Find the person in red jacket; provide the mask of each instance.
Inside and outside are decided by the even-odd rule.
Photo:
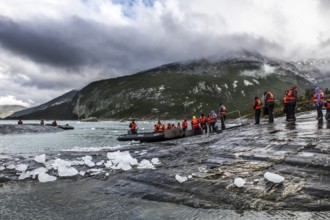
[[[23,122],[20,118],[18,121],[18,125],[22,125],[23,123]]]
[[[257,97],[255,97],[254,102],[253,108],[255,111],[255,124],[260,124],[260,119],[262,104],[261,100]]]
[[[314,107],[317,111],[317,118],[315,119],[322,120],[323,118],[323,114],[322,109],[324,105],[324,93],[318,86],[315,90],[315,92],[313,96],[313,105]]]
[[[183,122],[182,120],[182,131],[185,133],[188,127],[187,118],[184,118]]]
[[[203,113],[201,114],[199,119],[202,130],[205,131],[205,135],[207,132],[207,125],[208,121],[206,117],[205,117]]]
[[[137,134],[137,126],[134,120],[131,120],[133,121],[129,124],[130,132],[129,130],[130,134]]]
[[[268,123],[273,123],[274,121],[273,113],[274,107],[274,100],[275,102],[274,95],[273,96],[272,92],[266,92],[265,90],[264,95],[265,104],[268,110]]]
[[[290,120],[289,119],[289,106],[290,102],[289,104],[289,99],[288,95],[289,91],[285,91],[285,93],[283,99],[283,104],[284,108],[283,109],[283,113],[287,114],[286,115],[286,121]]]
[[[57,126],[57,123],[55,119],[52,123],[52,126]]]
[[[288,121],[294,121],[296,120],[295,116],[295,112],[296,106],[298,95],[298,91],[296,87],[294,86],[290,86],[290,89],[287,96],[288,98],[289,103],[288,110]]]

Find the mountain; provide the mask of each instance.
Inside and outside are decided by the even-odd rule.
[[[44,104],[34,107],[26,109],[16,112],[13,114],[7,117],[7,119],[19,119],[17,118],[26,119],[46,119],[50,120],[54,119],[63,120],[77,119],[77,116],[73,114],[73,110],[74,106],[72,101],[78,91],[77,90],[73,90],[48,102]]]
[[[127,76],[93,82],[79,91],[74,91],[63,107],[47,103],[38,107],[40,109],[32,109],[15,113],[11,117],[45,118],[45,116],[59,119],[60,117],[68,119],[96,117],[102,119],[124,119],[133,118],[150,119],[179,118],[208,113],[212,109],[217,110],[219,103],[225,104],[229,111],[240,110],[243,114],[250,111],[255,96],[261,97],[264,91],[272,91],[280,103],[284,92],[291,85],[296,85],[302,95],[306,88],[312,87],[322,79],[322,70],[311,72],[311,65],[306,63],[290,62],[278,59],[265,57],[260,54],[243,51],[243,52],[225,57],[195,60],[168,64]],[[317,72],[319,75],[313,74]],[[323,77],[327,77],[326,73]]]
[[[14,113],[14,112],[22,110],[26,108],[26,107],[19,105],[0,105],[0,118],[4,118]]]

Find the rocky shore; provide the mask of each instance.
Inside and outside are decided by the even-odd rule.
[[[315,120],[313,113],[300,115],[295,123],[287,123],[281,118],[276,120],[274,124],[249,125],[225,131],[220,134],[205,135],[176,140],[157,143],[141,143],[131,144],[119,150],[128,153],[138,162],[129,169],[111,166],[107,166],[106,162],[111,160],[114,165],[113,153],[116,151],[80,152],[54,152],[46,155],[46,162],[42,164],[35,161],[34,156],[18,157],[14,155],[0,155],[0,166],[4,168],[0,173],[0,194],[2,198],[6,187],[17,187],[21,190],[28,186],[32,186],[40,193],[47,186],[58,188],[58,194],[50,194],[48,199],[61,195],[65,198],[74,198],[78,201],[81,196],[93,196],[97,187],[97,195],[102,195],[99,201],[88,201],[91,203],[98,202],[100,209],[107,207],[106,200],[114,197],[124,199],[136,199],[141,202],[145,201],[181,205],[194,208],[251,211],[266,211],[287,210],[287,217],[291,217],[289,211],[318,212],[322,218],[330,218],[330,158],[329,131],[330,125],[326,121],[321,123]],[[27,178],[17,183],[19,175],[17,170],[5,168],[10,165],[15,166],[19,163],[29,164],[29,170],[35,169],[41,166],[49,168],[48,173],[58,178],[54,183],[39,183],[35,180]],[[57,158],[69,161],[79,160],[85,162],[72,164],[79,173],[82,171],[84,175],[75,175],[71,177],[61,177],[57,171],[50,167],[48,161],[53,161]],[[277,183],[265,177],[266,172],[279,175],[284,180]],[[75,185],[78,189],[68,192],[65,188],[69,185]],[[142,161],[150,161],[151,166],[141,167]],[[236,181],[239,177],[243,182],[240,188]],[[94,163],[93,169],[89,168],[90,161]],[[160,163],[151,163],[156,157]],[[85,192],[79,195],[80,190]]]

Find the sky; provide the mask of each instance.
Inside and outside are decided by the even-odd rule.
[[[93,81],[127,75],[168,63],[217,56],[224,56],[233,51],[246,50],[259,52],[264,55],[283,59],[296,60],[311,58],[330,58],[330,1],[324,0],[128,0],[0,0],[0,104],[20,104],[28,107],[41,104],[74,89],[79,89]]]

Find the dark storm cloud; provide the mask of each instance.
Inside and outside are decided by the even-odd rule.
[[[83,62],[83,56],[81,56],[81,49],[74,47],[68,39],[66,39],[66,34],[61,31],[67,31],[62,29],[58,25],[50,23],[49,24],[33,25],[30,23],[18,23],[6,18],[0,18],[0,41],[2,46],[14,52],[28,57],[37,62],[54,65],[67,66],[73,66]]]

